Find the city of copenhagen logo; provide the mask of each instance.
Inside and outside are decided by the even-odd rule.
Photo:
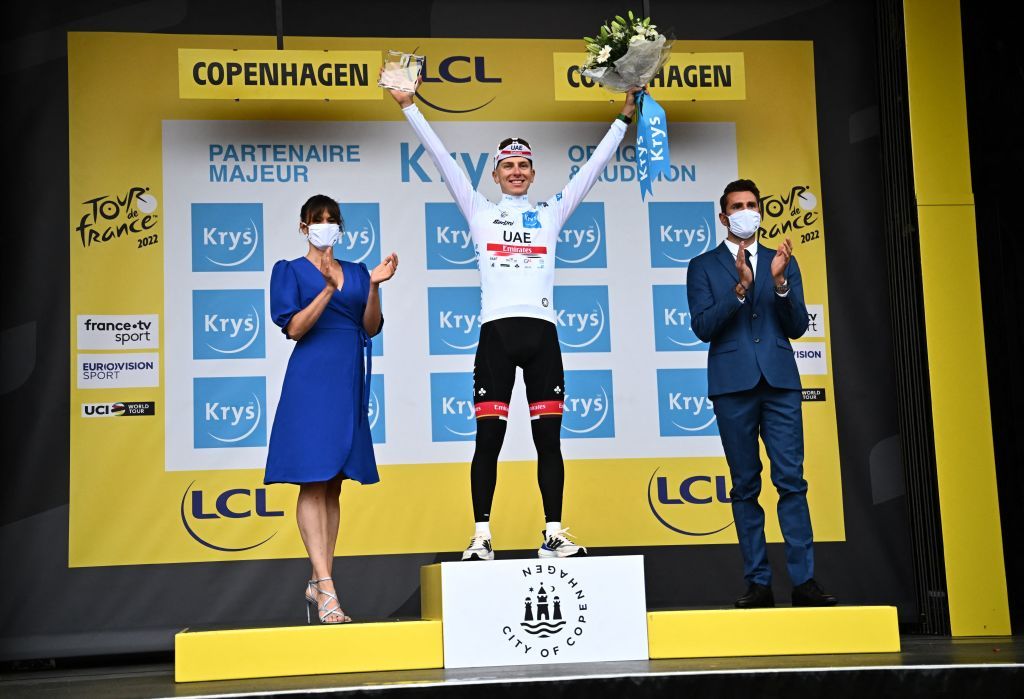
[[[100,195],[83,201],[75,229],[83,248],[89,248],[125,237],[134,237],[138,248],[148,247],[159,242],[158,235],[154,230],[159,222],[159,215],[155,212],[159,203],[148,187],[142,186],[131,186],[126,191]]]
[[[371,377],[370,394],[368,398],[368,418],[371,435],[372,443],[377,444],[386,443],[386,431],[384,377],[374,373]]]
[[[151,401],[123,402],[109,403],[81,403],[82,410],[81,417],[86,418],[149,416],[155,415],[155,402]]]
[[[562,352],[610,352],[610,327],[608,309],[608,286],[555,286],[554,291],[554,303],[556,310],[556,325]]]
[[[191,209],[192,272],[205,272],[264,271],[263,218],[263,203],[192,203]]]
[[[365,263],[371,270],[381,262],[380,221],[380,203],[339,203],[344,224],[340,239],[334,247],[335,257],[356,263]]]
[[[650,202],[648,206],[651,264],[654,268],[667,267],[686,267],[691,260],[714,246],[716,237],[715,217],[715,204],[711,202]]]
[[[718,428],[712,402],[707,395],[707,371],[702,369],[657,369],[657,378],[660,435],[664,437],[689,436],[718,436]]]
[[[721,532],[733,524],[728,477],[723,474],[699,473],[680,476],[667,469],[664,473],[659,466],[652,474],[648,484],[647,497],[650,510],[657,521],[671,531],[688,536],[707,536]]]
[[[580,204],[563,226],[559,236],[556,251],[556,268],[607,268],[607,259],[605,236],[605,213],[604,204],[600,202],[585,202]]]
[[[468,372],[452,372],[448,373],[431,373],[430,380],[431,429],[433,442],[464,441],[474,441],[476,433],[476,416],[473,398],[473,374]]]
[[[429,287],[428,293],[429,353],[433,355],[458,354],[474,354],[479,340],[481,299],[480,286],[471,287]]]
[[[558,565],[550,563],[536,563],[522,569],[522,596],[517,604],[508,604],[510,613],[513,607],[518,607],[517,621],[510,621],[502,626],[501,633],[511,647],[529,657],[551,658],[560,657],[560,652],[569,652],[582,638],[586,631],[590,603],[581,581]]]
[[[692,317],[689,311],[686,285],[652,285],[655,346],[655,351],[707,351],[708,345],[695,336],[692,326]]]
[[[222,448],[263,447],[267,445],[266,424],[266,376],[242,377],[197,377],[193,379],[194,448]]]
[[[598,438],[615,436],[612,374],[610,370],[565,370],[565,393],[563,417],[561,432],[561,438]]]
[[[223,359],[262,358],[266,357],[265,344],[265,291],[261,289],[233,289],[229,290],[193,290],[193,359]]]
[[[477,257],[476,250],[472,240],[468,223],[456,204],[449,202],[437,203],[427,202],[425,208],[427,269],[474,269]],[[509,226],[514,225],[508,221]]]
[[[216,489],[212,491],[196,488],[194,479],[186,489],[180,502],[180,516],[183,527],[191,538],[206,548],[223,552],[239,552],[254,549],[270,541],[277,533],[276,528],[266,536],[268,524],[276,522],[276,518],[285,516],[284,511],[269,509],[266,488],[233,488],[222,490]],[[243,543],[239,545],[228,545],[225,539],[236,539],[242,534],[238,530],[238,520],[244,520],[250,531],[256,531],[250,540],[260,539],[254,543]]]

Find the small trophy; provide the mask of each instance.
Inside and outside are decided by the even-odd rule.
[[[378,85],[383,88],[398,90],[410,93],[415,93],[417,88],[417,81],[423,68],[424,56],[393,51],[389,51]]]

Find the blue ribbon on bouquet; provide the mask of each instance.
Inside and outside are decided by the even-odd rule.
[[[669,175],[670,164],[666,112],[650,95],[641,92],[636,94],[637,115],[638,115],[637,130],[636,165],[642,200],[652,191],[652,180],[659,175]]]

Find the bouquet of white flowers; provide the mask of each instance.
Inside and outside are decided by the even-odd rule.
[[[646,85],[668,60],[673,42],[660,33],[649,17],[641,19],[629,11],[626,18],[618,16],[601,27],[596,38],[584,37],[589,56],[581,67],[581,74],[594,80],[609,90],[620,92]]]

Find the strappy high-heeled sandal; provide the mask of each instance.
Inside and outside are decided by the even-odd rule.
[[[316,592],[318,596],[322,595],[327,598],[323,603],[318,605],[318,616],[320,623],[328,624],[333,623],[347,623],[353,620],[348,616],[340,606],[340,602],[336,594],[327,591],[319,587],[316,583],[327,581],[332,581],[331,576],[310,581],[314,584]],[[334,616],[339,617],[339,621],[326,621],[329,616]],[[329,607],[331,600],[335,603],[335,607]]]
[[[311,579],[307,582],[304,596],[306,604],[307,619],[307,623],[311,625],[313,616],[317,613],[318,606],[317,599],[317,588],[315,579]]]

